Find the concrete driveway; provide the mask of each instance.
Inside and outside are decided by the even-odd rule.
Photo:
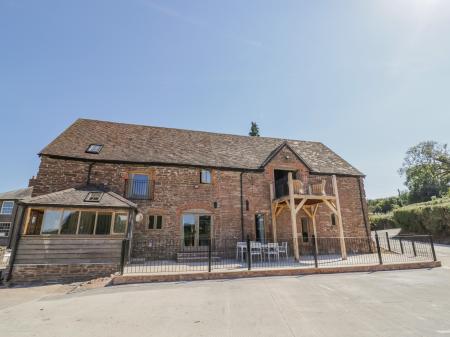
[[[437,253],[446,261],[444,267],[431,270],[418,270],[387,272],[264,278],[234,280],[118,286],[68,294],[66,286],[53,286],[49,288],[50,294],[45,294],[45,288],[0,289],[0,331],[2,336],[96,336],[261,336],[343,336],[347,337],[380,336],[450,336],[450,247],[438,246]],[[29,295],[34,291],[36,295]]]

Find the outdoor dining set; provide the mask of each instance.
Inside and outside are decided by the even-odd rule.
[[[274,243],[264,243],[256,241],[250,241],[250,258],[253,259],[254,257],[258,258],[262,261],[266,259],[266,257],[269,262],[271,259],[275,260],[279,260],[280,256],[287,258],[288,256],[288,242]],[[236,260],[243,260],[247,255],[248,246],[247,248],[247,242],[237,242],[236,249]]]

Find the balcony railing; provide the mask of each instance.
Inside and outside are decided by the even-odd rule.
[[[334,196],[334,193],[332,181],[332,177],[330,176],[308,175],[310,176],[304,176],[300,179],[293,179],[293,184],[294,194],[299,195],[306,195],[329,196]],[[275,190],[274,192],[275,198],[280,198],[289,195],[288,177],[282,178],[275,181]]]
[[[150,199],[151,193],[151,185],[150,181],[130,179],[126,179],[125,182],[125,189],[124,197],[135,200],[146,200]]]

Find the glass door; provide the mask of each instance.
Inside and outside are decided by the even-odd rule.
[[[194,214],[184,214],[183,217],[183,245],[186,247],[191,247],[195,246],[196,226],[196,218]]]
[[[211,215],[191,214],[184,214],[182,220],[182,225],[183,243],[184,247],[191,247],[208,246],[209,241],[211,234]]]
[[[256,241],[263,243],[265,243],[265,229],[264,218],[264,214],[257,214],[255,215],[256,235]]]
[[[208,246],[211,233],[211,216],[207,215],[200,215],[198,218],[198,231],[199,235],[198,240],[198,245],[201,246]]]

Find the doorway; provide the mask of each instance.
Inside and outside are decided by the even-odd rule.
[[[256,241],[263,243],[265,243],[265,229],[264,214],[258,213],[256,214],[255,215],[255,225]]]
[[[274,178],[275,194],[275,198],[279,198],[285,196],[289,194],[288,180],[288,176],[289,172],[293,172],[293,179],[297,178],[296,177],[296,172],[298,172],[293,170],[275,169],[274,172]]]
[[[207,247],[212,234],[211,228],[212,226],[211,215],[200,214],[190,213],[185,213],[182,217],[182,241],[184,247]]]

